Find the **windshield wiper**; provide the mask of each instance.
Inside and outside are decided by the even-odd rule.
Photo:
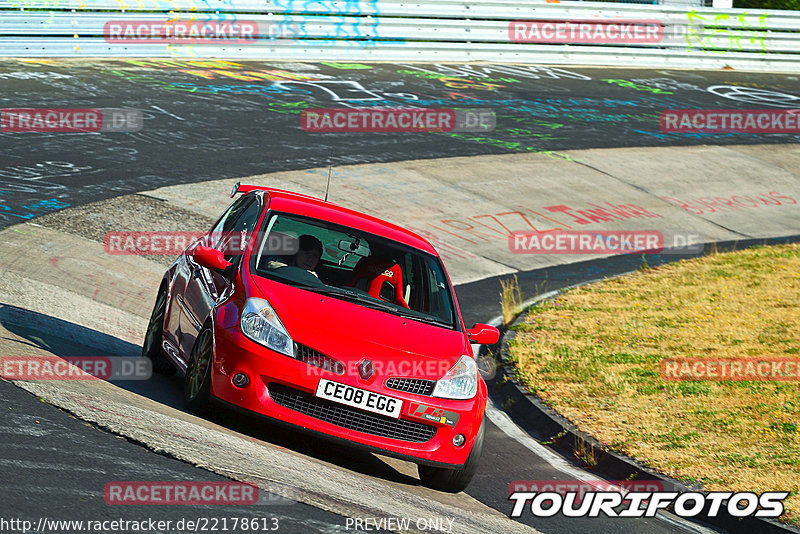
[[[324,285],[322,286],[302,286],[312,291],[313,291],[327,295],[334,296],[342,297],[348,299],[358,300],[360,301],[363,297],[355,293],[333,286]]]
[[[392,312],[399,316],[426,323],[449,328],[452,328],[452,324],[436,318],[430,316],[424,315],[419,315],[415,313],[406,311],[399,309],[393,308]]]
[[[374,298],[363,296],[357,293],[353,293],[336,288],[329,294],[340,296],[351,299],[364,304],[370,307],[391,313],[398,316],[430,324],[451,328],[453,326],[448,323],[430,316],[422,315],[407,310]]]

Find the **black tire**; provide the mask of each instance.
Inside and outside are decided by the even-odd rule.
[[[471,451],[465,464],[461,469],[452,469],[428,466],[426,465],[418,465],[418,473],[422,484],[430,488],[451,493],[457,493],[463,491],[469,484],[477,470],[484,442],[484,431],[485,426],[482,422]]]
[[[211,380],[211,370],[213,355],[213,332],[210,326],[206,325],[199,333],[191,352],[184,380],[184,404],[189,410],[204,414],[210,412],[211,404],[210,384]]]
[[[159,290],[154,307],[147,329],[142,349],[142,356],[151,360],[153,372],[169,376],[175,373],[176,369],[170,360],[164,355],[161,345],[163,333],[164,316],[166,307],[167,291],[166,285],[162,285]]]

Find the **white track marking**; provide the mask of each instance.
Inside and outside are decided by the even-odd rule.
[[[567,462],[564,458],[534,439],[526,432],[513,422],[508,415],[495,404],[494,400],[490,398],[486,408],[486,417],[507,435],[545,461],[552,467],[579,481],[600,481],[601,479]]]
[[[511,420],[509,416],[496,405],[494,400],[490,398],[486,408],[486,417],[507,435],[525,447],[554,468],[575,480],[585,482],[591,482],[603,480],[571,464],[561,456],[551,450],[534,439]],[[715,534],[719,532],[667,513],[659,512],[655,517],[685,531],[701,534]]]
[[[185,121],[185,119],[171,113],[157,106],[153,105],[151,105],[151,107],[167,115],[182,121]]]
[[[490,395],[485,412],[488,419],[508,436],[516,441],[554,468],[575,480],[585,482],[591,482],[604,480],[570,463],[564,458],[536,440],[515,423],[511,419],[496,403]],[[659,512],[655,517],[683,530],[700,534],[715,534],[719,532],[665,512]],[[549,291],[525,301],[520,307],[524,310],[542,300],[556,296],[563,290],[596,282],[602,279],[596,279],[559,290]],[[502,324],[502,315],[490,320],[488,324],[495,326]],[[627,275],[635,271],[631,271],[603,279],[609,279]]]

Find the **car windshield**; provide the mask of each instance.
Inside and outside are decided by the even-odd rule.
[[[301,216],[272,212],[264,220],[251,267],[256,274],[277,281],[411,319],[453,329],[457,327],[450,285],[445,277],[442,263],[437,257],[380,237],[324,221]]]

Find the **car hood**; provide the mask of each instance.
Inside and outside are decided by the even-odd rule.
[[[362,306],[358,304],[323,295],[257,276],[253,276],[253,280],[265,299],[269,301],[273,308],[295,342],[305,345],[345,363],[357,362],[366,357],[374,362],[391,363],[387,368],[396,372],[378,373],[411,376],[439,378],[466,352],[465,336],[462,332],[426,324]]]

